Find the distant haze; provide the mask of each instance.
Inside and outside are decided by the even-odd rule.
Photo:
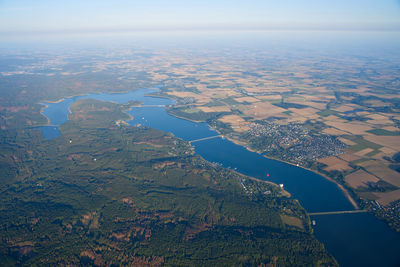
[[[98,33],[136,31],[227,30],[342,30],[400,31],[400,2],[393,0],[338,0],[334,1],[318,0],[282,0],[278,1],[258,0],[247,1],[239,0],[205,0],[201,1],[179,0],[154,0],[140,1],[116,0],[112,1],[100,0],[70,0],[66,1],[36,0],[0,0],[0,32],[2,40],[8,36],[41,33],[56,34],[85,33],[93,32]]]

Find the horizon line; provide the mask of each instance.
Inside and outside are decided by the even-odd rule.
[[[296,27],[274,26],[244,26],[240,27],[224,26],[219,25],[215,27],[208,26],[176,27],[126,27],[104,28],[83,28],[79,29],[75,28],[54,29],[42,30],[18,30],[14,31],[0,30],[0,34],[12,36],[27,35],[33,35],[54,34],[58,35],[67,34],[97,34],[101,33],[105,34],[122,33],[171,32],[275,32],[279,31],[286,32],[314,32],[318,31],[331,32],[400,32],[400,26],[398,25],[389,26],[363,27],[362,26],[356,27],[335,26],[329,27],[323,26],[319,27],[317,26],[311,27],[302,26]]]

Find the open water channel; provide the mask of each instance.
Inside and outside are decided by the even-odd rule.
[[[249,151],[245,148],[220,137],[194,142],[195,152],[210,162],[215,162],[247,175],[285,185],[283,187],[293,195],[308,212],[318,212],[352,210],[352,206],[337,185],[310,171],[288,164],[279,161],[268,159],[259,154]],[[393,231],[383,222],[368,213],[359,213],[357,214],[317,215],[312,217],[316,224],[313,228],[316,236],[336,258],[341,266],[400,266],[400,234]],[[143,106],[133,108],[127,112],[135,118],[127,123],[131,125],[140,124],[172,133],[177,137],[190,141],[219,134],[210,128],[206,123],[196,123],[174,117],[168,114],[163,106],[173,104],[173,100],[144,96],[152,90],[141,89],[130,93],[109,94],[103,93],[72,97],[55,103],[42,103],[48,106],[42,112],[49,120],[51,126],[40,127],[44,137],[48,139],[54,138],[60,135],[58,126],[68,120],[69,108],[71,104],[80,99],[93,99],[123,103],[133,100],[143,101]]]

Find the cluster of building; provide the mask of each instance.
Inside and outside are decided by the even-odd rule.
[[[334,137],[320,133],[310,131],[300,124],[296,123],[290,123],[286,125],[283,125],[271,122],[263,122],[261,123],[250,123],[249,125],[250,129],[248,133],[251,144],[258,150],[286,161],[298,164],[302,164],[308,161],[335,155],[341,154],[346,145]]]
[[[362,199],[362,203],[364,207],[364,208],[374,213],[377,217],[382,219],[388,222],[390,227],[396,230],[396,231],[400,231],[400,200],[395,201],[386,206],[380,205],[377,201],[363,200]]]

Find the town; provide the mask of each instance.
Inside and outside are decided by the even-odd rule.
[[[243,137],[249,141],[251,148],[256,150],[269,156],[276,157],[285,161],[297,164],[303,166],[311,160],[342,154],[347,145],[343,143],[335,137],[309,130],[301,124],[295,123],[289,123],[286,125],[270,122],[264,120],[257,123],[251,123],[248,125],[250,129]]]

